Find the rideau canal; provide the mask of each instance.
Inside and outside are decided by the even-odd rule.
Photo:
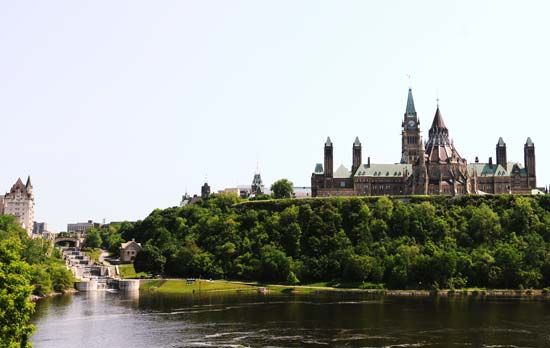
[[[37,328],[32,340],[35,348],[66,347],[258,347],[550,347],[550,301],[542,299],[497,298],[385,297],[369,295],[332,294],[328,295],[236,294],[218,294],[175,296],[156,294],[127,294],[103,292],[92,292],[49,298],[38,302],[33,321]]]

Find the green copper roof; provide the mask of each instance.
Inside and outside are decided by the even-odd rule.
[[[357,146],[361,146],[361,144],[358,137],[357,136],[354,142],[354,145]]]
[[[534,146],[534,144],[529,136],[526,141],[526,145],[529,146]]]
[[[501,146],[506,146],[506,144],[504,142],[502,137],[499,137],[498,144],[496,145]]]
[[[413,89],[409,88],[408,93],[407,104],[405,113],[409,115],[412,114],[416,114],[412,92],[412,90]]]
[[[412,173],[412,165],[408,164],[371,164],[370,167],[367,165],[363,165],[359,168],[355,174],[355,176],[380,177],[395,177],[410,176]]]
[[[316,174],[322,174],[324,172],[323,165],[324,164],[318,163],[317,163],[315,167],[314,172]]]
[[[508,162],[507,165],[507,170],[510,174],[510,175],[514,174],[518,174],[523,177],[527,176],[527,172],[526,168],[524,168],[522,164],[517,162]]]
[[[330,137],[327,137],[327,139],[325,143],[325,146],[332,146],[332,143]]]
[[[472,175],[477,172],[477,176],[483,177],[492,176],[511,176],[508,170],[502,166],[495,164],[491,165],[487,163],[469,163],[468,166],[469,173]]]

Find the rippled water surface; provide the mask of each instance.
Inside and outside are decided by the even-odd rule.
[[[301,296],[242,294],[180,297],[157,295],[132,296],[108,293],[88,293],[49,299],[39,302],[34,320],[38,328],[33,338],[34,347],[126,347],[130,348],[153,347],[550,347],[550,302],[545,300],[441,298],[377,298],[357,295]]]

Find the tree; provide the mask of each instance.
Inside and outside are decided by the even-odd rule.
[[[466,286],[493,287],[550,287],[550,200],[539,197],[478,196],[444,197],[413,197],[405,199],[388,197],[338,197],[301,200],[276,200],[244,202],[235,197],[213,194],[211,199],[196,204],[154,211],[142,221],[121,224],[119,232],[125,240],[135,238],[147,246],[136,261],[136,269],[169,276],[193,276],[224,277],[230,279],[263,280],[292,283],[307,281],[340,281],[344,279],[380,283],[395,289],[440,287],[459,288]],[[286,180],[280,180],[272,186],[274,197],[290,197],[292,184]],[[28,245],[23,261],[42,262],[40,245]],[[105,246],[117,244],[117,232],[102,236]],[[36,282],[47,282],[43,274],[36,273]],[[0,217],[0,241],[2,237],[3,222]],[[286,186],[286,193],[279,190],[277,186]],[[107,236],[114,241],[105,241]]]
[[[134,261],[134,265],[136,272],[149,272],[155,274],[163,274],[166,261],[166,259],[159,248],[149,243],[146,243],[142,250],[138,253]]]
[[[32,287],[30,283],[31,275],[31,270],[29,265],[20,259],[21,243],[15,237],[0,241],[0,346],[13,348],[20,347],[30,347],[28,340],[33,330],[33,326],[29,322],[35,305],[29,300],[32,291]]]
[[[53,286],[53,290],[57,292],[64,292],[69,289],[73,287],[74,283],[74,279],[73,275],[70,271],[66,269],[64,265],[58,264],[52,264],[48,270],[50,274],[51,280]]]
[[[362,282],[367,280],[372,274],[377,272],[375,271],[376,265],[376,260],[372,257],[368,256],[364,256],[352,255],[347,261],[344,270],[344,276],[346,280],[353,281],[357,281]]]
[[[487,242],[495,240],[495,238],[500,232],[501,227],[498,215],[486,204],[482,203],[479,207],[469,207],[472,211],[469,223],[469,235],[477,242]]]
[[[293,183],[287,179],[281,179],[274,182],[271,186],[271,188],[272,194],[275,199],[290,198],[293,196]]]
[[[262,267],[263,279],[284,282],[288,280],[292,280],[292,276],[290,274],[290,270],[291,262],[290,260],[283,251],[278,249],[271,245],[267,245],[262,248],[261,253],[261,259]]]
[[[100,233],[97,229],[93,228],[87,232],[84,243],[84,246],[88,248],[100,248],[102,245],[102,241]]]

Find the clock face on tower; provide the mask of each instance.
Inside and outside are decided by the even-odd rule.
[[[408,126],[411,127],[411,128],[415,126],[415,121],[413,120],[409,120],[408,122]]]

